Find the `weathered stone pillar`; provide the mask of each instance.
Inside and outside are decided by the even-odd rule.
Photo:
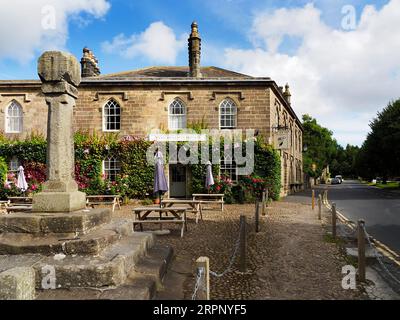
[[[33,212],[72,212],[85,208],[86,196],[84,193],[78,191],[78,187],[74,177],[74,149],[73,128],[72,124],[73,118],[73,108],[78,95],[77,88],[81,81],[80,68],[79,64],[75,57],[70,54],[56,51],[45,52],[39,59],[38,64],[38,73],[42,83],[42,89],[48,108],[47,151],[47,179],[42,192],[34,196],[33,201]]]

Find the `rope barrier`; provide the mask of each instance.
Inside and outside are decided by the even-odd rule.
[[[201,286],[201,279],[204,272],[204,270],[203,269],[199,269],[198,272],[196,282],[194,289],[194,291],[192,295],[192,300],[196,300],[197,294],[198,291]]]
[[[232,254],[230,258],[228,266],[222,273],[218,273],[214,271],[209,270],[209,274],[217,278],[220,278],[224,276],[229,272],[233,269],[232,268],[237,256],[241,241],[240,240],[240,235],[244,226],[242,220],[239,227],[239,234],[235,243]],[[195,285],[194,290],[192,296],[192,300],[195,300],[197,296],[199,290],[202,286],[202,279],[204,275],[204,269],[199,267],[198,271]]]
[[[243,227],[243,226],[242,222],[240,225],[238,238],[237,238],[233,252],[230,258],[230,260],[227,268],[222,273],[218,273],[210,270],[210,275],[214,276],[215,277],[220,278],[222,277],[232,270],[232,267],[236,259],[238,251],[240,244],[240,234]]]

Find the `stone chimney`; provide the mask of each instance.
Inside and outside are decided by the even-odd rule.
[[[285,89],[285,93],[284,91],[283,95],[285,99],[288,103],[290,106],[291,102],[291,94],[289,88],[289,84],[286,84]]]
[[[100,70],[98,66],[98,61],[91,50],[86,47],[83,50],[83,56],[81,60],[81,74],[82,78],[89,77],[97,76],[100,75]]]
[[[190,68],[189,77],[200,78],[201,76],[200,62],[201,54],[201,40],[200,36],[198,32],[198,26],[196,22],[193,22],[191,26],[191,34],[188,40],[189,58],[189,66]]]

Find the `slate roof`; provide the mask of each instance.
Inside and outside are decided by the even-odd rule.
[[[135,70],[103,75],[92,77],[84,78],[90,80],[119,80],[142,79],[161,79],[165,78],[182,79],[188,79],[189,67],[162,66],[160,67],[151,67]],[[233,79],[253,79],[253,77],[232,71],[216,67],[210,66],[212,67],[201,67],[202,79],[222,79],[226,78]]]

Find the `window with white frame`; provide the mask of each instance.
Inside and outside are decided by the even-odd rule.
[[[23,111],[21,106],[18,102],[14,101],[12,101],[10,105],[8,107],[6,111],[6,133],[20,133],[22,132],[23,124]]]
[[[120,174],[121,168],[120,161],[115,157],[111,157],[106,159],[103,161],[103,172],[105,176],[106,179],[110,181],[116,181],[117,176]]]
[[[110,99],[105,105],[103,109],[103,130],[106,131],[119,131],[121,127],[121,108],[117,101],[113,100],[115,99]]]
[[[232,99],[227,98],[221,103],[219,108],[220,112],[220,128],[223,129],[235,129],[237,124],[237,107],[235,103]]]
[[[9,171],[13,172],[17,172],[20,165],[20,162],[18,158],[14,157],[10,160],[9,165]]]
[[[220,175],[223,176],[224,176],[230,179],[234,182],[238,182],[238,171],[237,166],[235,161],[229,157],[223,157],[225,158],[221,159],[220,168]]]
[[[176,130],[185,129],[187,125],[186,108],[183,102],[179,99],[176,99],[170,104],[169,108],[168,121],[170,130]]]

